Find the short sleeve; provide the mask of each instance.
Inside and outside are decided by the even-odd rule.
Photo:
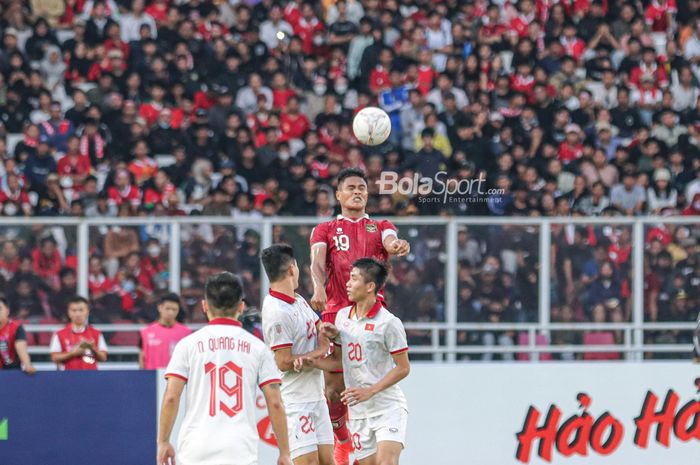
[[[281,374],[275,362],[272,351],[265,346],[261,353],[260,362],[258,373],[258,384],[261,388],[269,384],[276,383],[281,384]]]
[[[263,327],[264,337],[267,344],[273,351],[284,348],[292,347],[294,339],[293,334],[293,321],[290,315],[283,312],[278,312],[272,311],[270,318],[263,318]]]
[[[388,350],[392,355],[407,351],[408,347],[406,334],[402,322],[397,318],[392,318],[388,323],[385,333],[385,343]]]
[[[172,377],[179,378],[187,382],[189,375],[189,360],[187,352],[187,344],[180,340],[176,345],[165,372],[165,378]]]
[[[310,240],[310,246],[317,244],[327,244],[327,234],[329,222],[325,222],[320,224],[319,224],[313,228],[311,233]]]
[[[392,236],[397,236],[397,228],[388,220],[383,220],[379,222],[379,228],[381,232],[382,241],[386,240],[386,237]]]
[[[26,332],[23,326],[19,325],[17,328],[15,336],[15,340],[18,341],[22,340],[25,341],[27,340]]]
[[[104,352],[108,352],[108,347],[105,340],[104,335],[100,332],[98,339],[98,351]]]
[[[60,340],[57,333],[53,333],[50,344],[50,353],[59,353],[63,352],[60,342]]]

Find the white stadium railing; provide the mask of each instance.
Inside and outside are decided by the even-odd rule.
[[[700,226],[698,221],[688,217],[532,218],[454,217],[403,217],[389,219],[399,228],[400,237],[403,229],[415,226],[439,226],[444,228],[444,260],[444,322],[405,322],[406,330],[430,333],[430,345],[412,345],[412,354],[425,354],[434,361],[452,362],[475,354],[528,354],[527,358],[534,363],[540,360],[539,354],[613,352],[623,354],[625,359],[631,361],[643,361],[647,353],[690,353],[691,344],[645,344],[644,334],[650,331],[692,331],[696,326],[691,322],[667,323],[649,323],[644,321],[644,249],[645,227],[661,224]],[[579,225],[626,226],[632,229],[631,281],[632,295],[631,321],[627,323],[603,324],[578,323],[566,324],[550,322],[550,256],[552,241],[551,225]],[[487,324],[458,322],[458,231],[464,226],[529,226],[537,228],[539,253],[538,262],[547,266],[538,266],[538,323],[509,323]],[[150,217],[146,218],[34,218],[22,219],[0,218],[0,235],[4,235],[8,229],[27,227],[64,227],[75,228],[78,269],[78,293],[88,296],[88,269],[91,228],[110,226],[144,226],[165,225],[169,227],[168,247],[169,291],[180,292],[181,260],[181,230],[183,225],[197,225],[252,226],[260,231],[261,249],[272,244],[274,226],[313,226],[320,221],[316,217],[274,217],[257,219],[228,217]],[[536,345],[536,335],[549,335],[552,331],[597,331],[619,331],[623,333],[622,343],[617,345]],[[457,344],[459,331],[479,332],[510,331],[528,334],[528,344],[507,346],[463,345]],[[115,324],[96,326],[110,332],[135,331],[143,326]],[[55,331],[59,326],[30,324],[25,327],[30,333]],[[111,354],[136,355],[138,347],[120,346],[111,348]],[[266,294],[268,284],[264,272],[260,272],[261,294]],[[34,346],[29,349],[34,354],[48,354],[48,347]],[[113,366],[134,367],[133,363],[114,362]],[[421,237],[411,237],[413,247],[421,243]],[[49,363],[39,367],[54,367]]]

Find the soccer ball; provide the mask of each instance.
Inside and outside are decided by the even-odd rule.
[[[371,146],[375,146],[383,143],[389,136],[391,132],[391,120],[387,113],[381,109],[376,107],[367,107],[358,112],[353,121],[353,131],[356,138],[363,144]]]

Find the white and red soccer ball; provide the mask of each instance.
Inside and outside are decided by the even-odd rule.
[[[375,146],[381,144],[387,140],[391,132],[391,121],[389,115],[382,109],[375,107],[366,107],[357,113],[353,121],[353,131],[356,138],[363,144],[371,146]]]

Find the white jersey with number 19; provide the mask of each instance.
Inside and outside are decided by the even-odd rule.
[[[274,361],[273,354],[262,341],[245,331],[237,321],[224,318],[210,320],[209,325],[182,339],[175,348],[164,377],[179,377],[187,382],[185,416],[179,433],[177,464],[182,465],[253,465],[257,463],[259,437],[256,425],[256,388],[271,383],[281,383],[281,375]]]

